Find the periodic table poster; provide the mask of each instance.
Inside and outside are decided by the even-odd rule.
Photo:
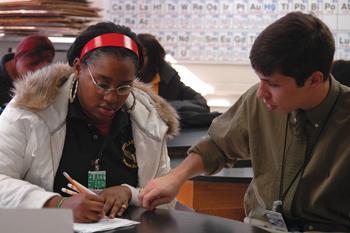
[[[336,52],[335,59],[350,59],[350,0],[104,0],[104,19],[119,24],[128,26],[134,31],[138,33],[144,32],[154,34],[159,40],[168,53],[181,63],[242,64],[248,64],[250,48],[258,34],[269,24],[291,11],[311,12],[324,21],[330,28],[335,38],[336,44]]]

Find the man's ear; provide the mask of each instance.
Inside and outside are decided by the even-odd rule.
[[[319,85],[323,84],[325,80],[324,77],[323,73],[319,71],[316,71],[314,72],[308,77],[306,81],[310,88],[318,87]]]

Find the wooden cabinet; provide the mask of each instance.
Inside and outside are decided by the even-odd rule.
[[[245,215],[244,210],[244,195],[247,188],[250,182],[218,182],[190,180],[189,179],[182,187],[177,197],[180,202],[193,209],[198,213],[202,213],[224,217],[237,220],[242,221]]]

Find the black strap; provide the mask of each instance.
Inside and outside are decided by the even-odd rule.
[[[281,200],[283,206],[283,201],[289,190],[297,178],[304,170],[308,163],[310,159],[314,149],[324,129],[328,122],[331,115],[335,108],[335,107],[340,95],[340,90],[339,90],[335,101],[331,109],[328,114],[324,123],[316,136],[314,141],[310,147],[310,149],[307,148],[307,150],[304,162],[296,174],[293,178],[291,182],[286,189],[286,190],[283,191],[283,183],[284,173],[286,154],[286,146],[288,129],[289,119],[290,114],[288,114],[287,119],[287,121],[285,131],[285,138],[284,143],[283,154],[281,170],[281,175],[279,191],[279,200]]]

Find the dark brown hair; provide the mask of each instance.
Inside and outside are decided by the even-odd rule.
[[[265,29],[260,34],[256,39],[252,47],[250,54],[250,59],[253,69],[261,73],[266,76],[269,76],[276,72],[294,78],[298,86],[303,86],[305,81],[313,72],[318,71],[322,72],[325,80],[329,77],[330,71],[335,49],[335,44],[333,36],[327,26],[321,20],[310,14],[306,14],[301,12],[292,12],[274,22]]]
[[[145,76],[152,77],[158,72],[159,72],[161,66],[166,62],[165,59],[165,55],[166,53],[164,49],[155,36],[154,36],[150,34],[143,33],[145,34],[138,34],[137,36],[142,46],[146,51],[148,59],[148,61],[147,66],[145,70],[146,74],[144,74]]]

